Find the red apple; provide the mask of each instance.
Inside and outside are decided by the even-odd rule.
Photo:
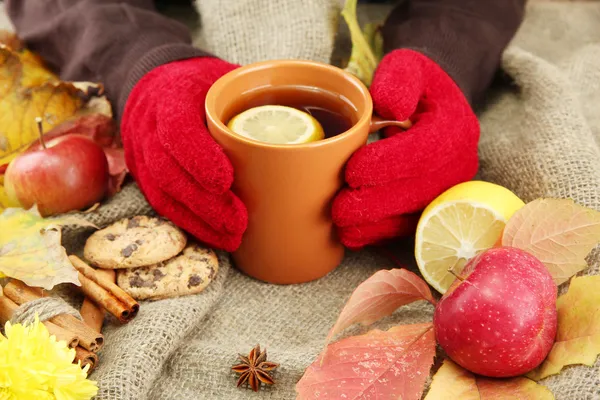
[[[108,163],[103,149],[89,138],[75,134],[69,134],[55,138],[36,148],[31,148],[11,161],[6,171],[4,181],[7,194],[11,200],[15,201],[25,208],[29,208],[36,203],[42,216],[53,215],[79,209],[90,206],[101,200],[106,192],[109,178]]]
[[[471,372],[490,377],[509,377],[521,375],[537,367],[546,357],[553,345],[557,328],[557,288],[550,274],[543,264],[531,254],[516,248],[501,247],[485,251],[468,262],[461,275],[462,282],[458,279],[437,304],[434,316],[434,324],[437,341],[451,359]]]

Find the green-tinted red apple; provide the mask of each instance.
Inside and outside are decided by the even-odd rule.
[[[42,216],[47,216],[77,210],[90,206],[100,201],[104,196],[107,190],[109,175],[107,159],[102,148],[90,139],[81,135],[69,134],[52,139],[45,143],[45,148],[42,144],[30,148],[10,162],[5,174],[4,183],[7,194],[11,200],[18,203],[26,209],[36,204]]]
[[[485,251],[468,262],[461,274],[463,281],[457,280],[437,305],[434,316],[434,324],[437,341],[452,360],[471,372],[490,377],[509,377],[521,375],[540,365],[553,346],[557,328],[557,288],[550,274],[541,261],[528,253],[517,248],[501,247]]]

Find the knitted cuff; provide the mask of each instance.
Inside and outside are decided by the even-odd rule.
[[[468,55],[468,44],[453,31],[447,31],[442,34],[424,31],[422,35],[416,33],[401,40],[387,41],[394,44],[390,48],[386,48],[386,52],[401,48],[413,50],[423,54],[436,63],[452,78],[471,104],[479,97],[489,82],[481,83],[481,76],[491,77],[498,64],[498,60],[492,59],[482,60],[489,57],[488,53],[479,49],[473,49],[473,53]]]
[[[195,57],[212,56],[212,55],[202,50],[196,48],[186,43],[161,43],[164,41],[157,37],[149,37],[139,42],[126,54],[124,63],[130,62],[133,66],[128,72],[124,80],[124,84],[117,101],[116,114],[117,120],[121,117],[128,97],[131,91],[138,81],[148,72],[157,67],[171,62]]]
[[[502,52],[516,31],[522,18],[524,0],[499,1],[491,0],[416,0],[411,2],[403,2],[392,11],[383,28],[383,33],[386,52],[401,48],[418,51],[434,61],[450,76],[461,89],[471,105],[478,103],[482,98],[500,64]]]

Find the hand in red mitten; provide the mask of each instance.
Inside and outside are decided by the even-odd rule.
[[[150,204],[158,212],[206,244],[229,251],[236,250],[247,225],[247,212],[243,203],[230,190],[233,179],[233,167],[220,146],[213,140],[206,126],[204,104],[207,91],[219,77],[237,67],[224,61],[209,56],[168,63],[150,71],[137,83],[128,98],[122,119],[121,132],[127,165]]]
[[[450,77],[434,62],[422,54],[411,50],[402,49],[393,51],[384,57],[377,69],[370,90],[374,103],[375,113],[386,119],[404,120],[411,119],[413,127],[403,132],[395,128],[387,128],[385,138],[359,149],[351,158],[346,167],[345,178],[349,187],[342,190],[335,199],[333,205],[333,219],[338,228],[338,233],[345,246],[355,249],[387,239],[413,233],[417,219],[416,214],[443,191],[456,184],[473,178],[478,168],[477,148],[479,137],[479,124],[463,93]]]

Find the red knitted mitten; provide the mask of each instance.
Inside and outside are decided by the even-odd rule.
[[[160,214],[208,245],[229,251],[237,249],[247,225],[247,212],[243,203],[230,190],[233,179],[233,167],[220,146],[213,140],[206,126],[204,104],[207,91],[219,77],[238,66],[208,56],[169,63],[156,68],[145,75],[136,85],[128,98],[121,124],[121,132],[127,165],[149,203]]]
[[[351,158],[346,166],[345,177],[348,186],[335,197],[332,213],[341,240],[347,247],[355,249],[387,239],[414,233],[418,212],[442,192],[455,184],[472,179],[478,170],[477,148],[479,137],[479,125],[475,115],[460,89],[448,75],[434,62],[422,54],[412,50],[400,49],[387,54],[381,62],[376,72],[370,89],[376,113],[386,119],[404,120],[410,118],[414,126],[405,132],[389,127],[385,132],[386,138],[359,149]]]

